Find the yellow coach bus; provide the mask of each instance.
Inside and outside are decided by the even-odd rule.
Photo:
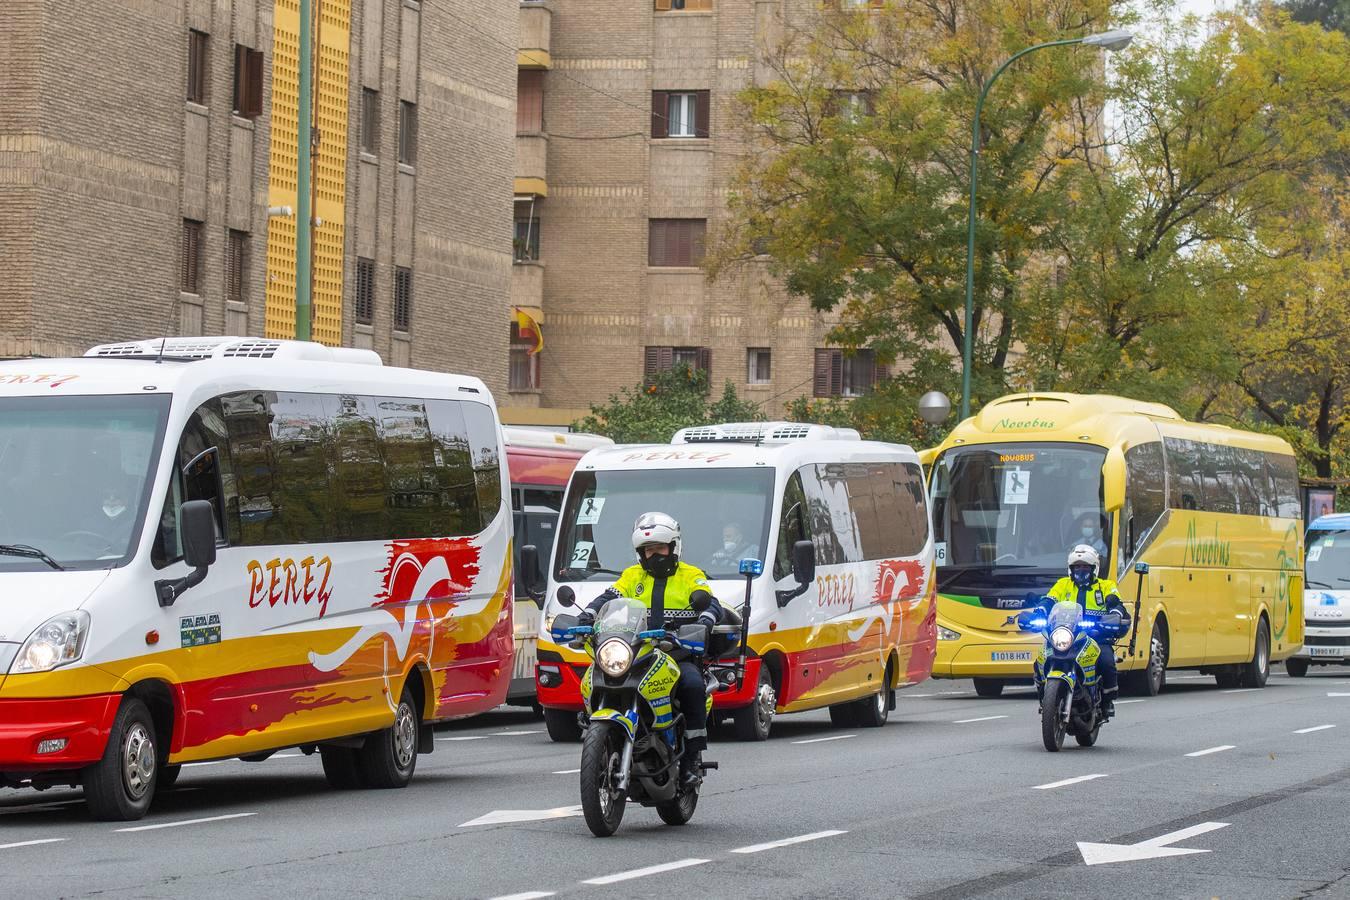
[[[1065,571],[1068,549],[1083,542],[1096,547],[1102,559],[1101,577],[1116,579],[1130,614],[1141,599],[1133,633],[1116,642],[1124,688],[1154,695],[1164,686],[1167,668],[1192,668],[1215,676],[1220,686],[1264,686],[1271,661],[1290,657],[1302,645],[1302,542],[1296,459],[1288,443],[1272,436],[1186,421],[1167,406],[1111,396],[1038,393],[1005,396],[958,425],[943,443],[922,456],[929,469],[938,580],[938,647],[933,677],[972,678],[980,696],[998,696],[1008,683],[1029,683],[1037,637],[1017,631],[1015,614],[1036,603]],[[1138,562],[1148,563],[1147,574],[1134,573]]]

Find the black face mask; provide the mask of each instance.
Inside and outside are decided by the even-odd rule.
[[[654,555],[641,559],[640,563],[644,571],[656,578],[669,578],[676,573],[679,562],[678,556],[673,552],[668,555]]]

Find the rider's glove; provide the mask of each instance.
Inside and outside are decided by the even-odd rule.
[[[578,616],[578,626],[592,626],[595,620],[595,612],[588,608],[582,610]]]
[[[698,623],[711,628],[716,625],[716,616],[710,611],[703,611],[698,617]]]

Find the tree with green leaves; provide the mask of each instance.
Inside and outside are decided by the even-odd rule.
[[[740,399],[731,383],[727,382],[720,397],[711,400],[708,377],[704,371],[687,365],[678,365],[672,369],[661,372],[631,388],[625,388],[602,404],[592,405],[590,414],[572,425],[575,430],[607,436],[619,443],[667,443],[680,428],[717,423],[761,420],[764,416],[756,404]]]

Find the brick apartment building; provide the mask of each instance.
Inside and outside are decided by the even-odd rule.
[[[220,333],[294,336],[299,0],[3,0],[0,7],[0,255],[0,357],[73,355],[98,342],[155,335]],[[373,349],[395,364],[471,372],[505,393],[509,337],[503,323],[511,285],[511,204],[516,12],[509,0],[461,0],[453,5],[413,0],[316,0],[314,209],[314,338]]]
[[[804,394],[848,395],[869,389],[876,372],[866,353],[847,360],[826,345],[829,322],[800,299],[790,298],[762,264],[710,284],[699,266],[705,238],[726,215],[726,192],[744,149],[744,134],[735,109],[735,95],[744,88],[774,79],[758,48],[775,46],[786,28],[806,27],[821,8],[818,0],[637,0],[524,0],[520,4],[513,305],[526,316],[513,326],[508,421],[560,425],[654,369],[684,362],[707,368],[716,389],[729,379],[746,398],[763,403],[766,414],[778,414],[786,401]],[[534,322],[545,339],[537,349]]]

